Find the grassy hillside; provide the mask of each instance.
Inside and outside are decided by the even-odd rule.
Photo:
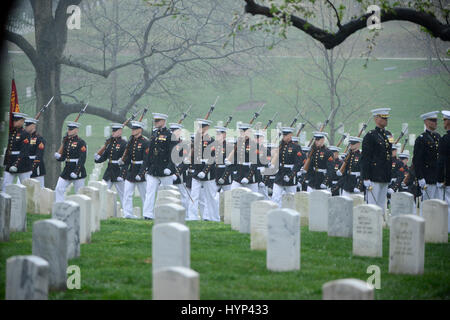
[[[231,230],[230,225],[215,222],[187,221],[190,232],[191,258],[191,268],[200,273],[200,298],[204,300],[213,299],[233,300],[238,299],[321,299],[322,295],[321,287],[325,282],[342,278],[356,278],[365,280],[371,275],[366,272],[370,265],[379,265],[381,272],[381,289],[375,291],[375,299],[403,300],[418,299],[450,299],[450,276],[448,272],[450,265],[449,244],[425,244],[425,274],[417,276],[388,274],[389,254],[389,230],[385,229],[383,236],[383,258],[356,257],[352,255],[352,239],[346,238],[329,237],[323,232],[309,232],[307,227],[301,227],[301,267],[300,271],[282,272],[271,272],[266,269],[266,251],[250,251],[250,235]],[[81,245],[81,257],[69,261],[68,265],[79,265],[81,273],[81,289],[50,293],[50,299],[152,299],[152,254],[151,233],[154,222],[144,221],[133,221],[115,218],[101,222],[101,231],[93,234],[92,243]],[[12,232],[10,242],[0,244],[0,270],[5,270],[6,259],[11,256],[31,254],[32,243],[31,239],[33,222],[49,216],[28,215],[27,232]],[[5,272],[0,272],[0,299],[4,299],[5,289]]]

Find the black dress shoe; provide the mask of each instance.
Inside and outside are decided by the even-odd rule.
[[[144,216],[144,220],[153,220],[153,218],[145,217]]]

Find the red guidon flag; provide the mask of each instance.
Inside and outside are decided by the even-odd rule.
[[[13,124],[13,119],[12,121],[13,116],[13,112],[20,112],[17,91],[14,79],[12,79],[12,85],[10,101],[10,116],[9,127],[11,131]]]

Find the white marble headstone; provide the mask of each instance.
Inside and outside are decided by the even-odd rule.
[[[107,196],[108,186],[106,182],[102,181],[89,181],[88,186],[96,188],[99,190],[99,216],[100,220],[105,220],[108,218],[108,214],[107,209],[108,211],[107,202]]]
[[[33,224],[32,237],[32,254],[40,257],[46,260],[49,264],[49,290],[65,290],[67,276],[66,272],[67,268],[67,244],[68,240],[67,236],[68,232],[67,224],[59,220],[53,219],[38,220]]]
[[[178,204],[174,203],[168,203],[166,204],[156,205],[154,211],[155,209],[155,217],[154,224],[168,223],[172,222],[176,222],[185,225],[185,208]]]
[[[329,210],[328,221],[328,236],[347,237],[351,238],[353,231],[353,201],[350,197],[344,196],[333,196],[328,199],[328,206]]]
[[[340,279],[325,283],[322,287],[323,300],[374,300],[374,288],[369,286],[366,282],[358,279]]]
[[[116,202],[117,196],[117,192],[113,191],[108,189],[107,191],[106,189],[105,199],[106,197],[106,207],[105,205],[106,216],[107,218],[116,217],[117,215],[117,200]]]
[[[297,211],[290,209],[275,209],[268,212],[267,246],[266,263],[268,269],[272,271],[283,271],[300,270],[300,216]]]
[[[169,197],[176,198],[180,200],[181,200],[181,195],[179,191],[177,190],[158,190],[157,196],[157,200],[162,198]]]
[[[152,268],[154,272],[164,267],[179,266],[190,268],[190,231],[186,226],[179,223],[172,222],[170,223],[165,223],[154,225],[152,231]]]
[[[52,211],[52,219],[56,219],[65,222],[67,225],[67,240],[68,250],[67,248],[68,260],[80,256],[80,221],[81,223],[80,214],[80,207],[77,202],[69,201],[65,201],[63,202],[58,202],[54,203]]]
[[[28,179],[24,181],[23,180],[23,184],[27,189],[27,213],[34,214],[39,214],[40,212],[40,203],[41,199],[40,196],[41,190],[41,186],[39,181],[35,179]]]
[[[402,274],[423,274],[424,270],[425,244],[424,238],[425,228],[425,220],[422,218],[415,215],[400,215],[391,218],[389,254],[389,273]]]
[[[87,186],[83,187],[78,190],[78,194],[83,194],[87,196],[91,199],[91,228],[92,232],[96,231],[100,231],[100,196],[99,191],[98,189],[93,187],[92,187]]]
[[[11,204],[10,227],[10,232],[19,231],[26,231],[26,219],[27,199],[26,201],[27,195],[27,189],[24,185],[20,184],[10,184],[5,187],[5,192],[11,196]]]
[[[72,201],[78,204],[80,208],[80,243],[89,243],[91,240],[91,233],[95,231],[92,227],[91,222],[91,206],[92,208],[91,200],[89,197],[83,194],[77,194],[75,195],[71,195],[66,197],[66,201]]]
[[[296,209],[295,210],[300,213],[301,225],[302,226],[308,226],[309,224],[309,193],[304,191],[300,191],[300,192],[295,193],[295,205]]]
[[[331,192],[324,190],[314,190],[309,193],[309,231],[322,231],[327,232],[328,226],[328,198],[331,197]]]
[[[239,187],[232,190],[231,189],[232,198],[231,203],[232,201],[231,222],[231,229],[234,230],[239,231],[240,227],[239,225],[240,223],[240,216],[241,198],[244,193],[248,193],[252,191],[249,188]]]
[[[200,296],[199,291],[199,274],[192,269],[180,266],[172,266],[159,269],[153,273],[152,290],[153,300],[199,300]]]
[[[50,269],[48,261],[38,256],[32,255],[26,256],[14,256],[7,259],[6,264],[6,300],[48,300],[49,276]]]
[[[448,203],[438,199],[432,199],[430,200],[426,200],[422,202],[423,210],[423,217],[425,220],[425,242],[434,243],[448,243]]]
[[[10,231],[10,226],[11,204],[11,196],[3,192],[0,192],[0,242],[4,242],[9,241]]]
[[[364,195],[360,194],[351,194],[350,196],[353,200],[353,206],[354,208],[358,206],[359,205],[365,204],[365,202]]]
[[[231,224],[231,220],[232,204],[232,190],[228,190],[223,192],[224,204],[224,223],[227,224]]]
[[[278,209],[278,206],[275,202],[267,200],[253,201],[251,205],[250,230],[251,237],[250,240],[250,244],[251,250],[266,250],[267,246],[267,228],[268,222],[267,217],[270,210]]]
[[[353,217],[353,255],[358,256],[378,257],[382,257],[383,249],[382,245],[383,235],[383,230],[382,226],[383,222],[383,211],[379,206],[370,204],[363,204],[354,208]]]
[[[51,214],[52,210],[53,204],[55,201],[55,191],[49,188],[42,188],[40,192],[40,203],[39,207],[40,211],[40,214]]]
[[[296,204],[295,193],[286,193],[282,195],[282,202],[281,206],[282,208],[286,208],[296,210]]]
[[[257,201],[264,200],[264,196],[262,194],[255,192],[250,192],[246,193],[243,193],[241,197],[240,217],[239,228],[239,232],[242,233],[250,233],[251,215],[251,204],[255,201]]]
[[[414,197],[411,193],[405,192],[396,192],[391,195],[391,202],[390,200],[391,208],[391,217],[395,216],[409,214],[415,214],[415,208]]]
[[[165,197],[161,198],[158,198],[155,203],[155,206],[163,205],[168,204],[176,204],[180,206],[182,206],[182,203],[180,199],[172,197]]]

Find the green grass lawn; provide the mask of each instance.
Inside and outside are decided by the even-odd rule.
[[[296,299],[321,299],[322,292],[321,287],[325,282],[342,278],[356,278],[365,280],[371,275],[366,273],[367,267],[375,264],[381,268],[381,288],[375,292],[375,299],[450,299],[450,246],[446,244],[425,244],[425,274],[418,276],[388,274],[389,230],[385,229],[383,236],[383,258],[352,257],[352,239],[329,237],[324,232],[309,232],[307,227],[301,227],[301,270],[291,272],[271,272],[266,269],[266,251],[250,251],[250,235],[232,231],[229,225],[215,222],[189,221],[186,225],[190,228],[191,250],[191,268],[200,273],[200,298],[204,300],[213,299],[279,299],[283,300]],[[101,231],[93,234],[91,243],[81,245],[81,257],[69,261],[68,265],[79,265],[81,272],[81,290],[68,290],[64,292],[51,292],[49,299],[152,299],[152,271],[151,233],[154,222],[139,220],[129,220],[114,218],[101,222]],[[11,256],[32,254],[32,226],[35,221],[50,217],[43,215],[27,215],[27,232],[12,232],[10,242],[0,244],[0,299],[4,299],[5,293],[6,259]]]

